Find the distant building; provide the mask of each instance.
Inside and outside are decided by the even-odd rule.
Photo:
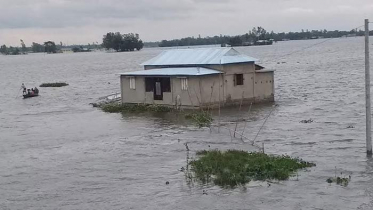
[[[64,53],[69,53],[73,52],[71,47],[64,47],[60,49],[62,50],[61,51]]]
[[[210,48],[204,49],[199,48],[195,49],[178,49],[166,51],[152,59],[142,64],[145,70],[140,71],[120,73],[122,103],[138,103],[168,105],[175,105],[185,107],[217,106],[219,103],[223,106],[243,103],[244,104],[252,102],[274,101],[274,71],[255,64],[257,59],[241,54],[232,48]]]

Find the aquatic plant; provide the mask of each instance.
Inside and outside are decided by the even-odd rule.
[[[204,183],[212,182],[217,185],[225,187],[234,187],[238,185],[243,185],[253,180],[259,180],[263,181],[268,180],[287,180],[299,169],[316,166],[315,164],[285,155],[279,156],[275,156],[257,152],[251,153],[245,151],[233,150],[229,150],[224,152],[216,150],[210,151],[198,151],[197,154],[201,156],[198,160],[194,160],[189,163],[191,167],[191,171],[196,179]]]
[[[335,183],[342,186],[347,186],[349,183],[351,179],[351,176],[347,177],[349,178],[345,177],[342,177],[342,173],[341,172],[341,177],[339,176],[331,177],[326,180],[329,184],[334,183]]]
[[[172,109],[168,107],[156,105],[136,104],[128,104],[112,103],[108,103],[110,104],[105,104],[99,107],[105,112],[114,113],[119,113],[124,112],[128,113],[143,112],[168,112],[172,111]]]
[[[70,85],[64,82],[56,82],[54,83],[43,83],[38,87],[60,87],[66,86]]]
[[[208,112],[202,111],[198,111],[196,112],[190,113],[185,115],[185,118],[188,119],[192,120],[197,126],[201,128],[202,127],[206,127],[210,126],[213,120],[211,116]]]
[[[312,123],[314,121],[311,119],[307,119],[309,120],[301,120],[300,123]]]

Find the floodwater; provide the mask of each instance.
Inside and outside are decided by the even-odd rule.
[[[223,109],[221,118],[222,126],[218,134],[218,127],[200,129],[188,124],[177,114],[157,115],[144,114],[136,115],[107,114],[88,105],[100,97],[119,91],[119,79],[116,73],[141,69],[140,63],[160,53],[163,49],[145,49],[139,52],[125,53],[89,53],[48,55],[40,54],[31,54],[23,56],[0,56],[0,209],[186,209],[276,209],[280,210],[297,209],[373,209],[373,161],[365,156],[364,46],[364,39],[360,37],[332,40],[305,50],[301,50],[322,40],[280,42],[270,46],[236,48],[241,52],[260,59],[262,65],[275,69],[276,107],[271,104],[254,106],[250,113],[248,107]],[[224,189],[214,186],[187,182],[183,173],[178,170],[186,165],[187,154],[184,143],[188,143],[190,158],[194,157],[196,149],[233,149],[256,150],[250,143],[271,111],[272,112],[255,142],[260,146],[264,142],[266,154],[288,154],[318,164],[308,171],[302,171],[288,181],[270,184],[258,182],[234,189]],[[59,88],[39,88],[41,96],[24,100],[18,91],[23,81],[28,87],[37,86],[44,82],[66,81],[70,86]],[[240,121],[237,130],[242,131],[244,124],[242,117],[247,121],[244,140],[232,138],[226,128],[234,129],[236,120]],[[347,187],[327,183],[326,179],[335,175],[353,177]],[[305,119],[312,119],[313,123],[299,123]],[[207,195],[203,195],[203,190],[207,190]]]

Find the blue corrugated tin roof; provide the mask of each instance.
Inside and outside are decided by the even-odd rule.
[[[192,67],[190,68],[167,68],[155,69],[138,71],[121,73],[120,75],[125,76],[199,76],[217,74],[221,74],[222,72],[215,70],[199,67]]]
[[[194,49],[179,49],[164,51],[159,55],[148,61],[141,64],[147,66],[172,65],[206,65],[221,64],[242,63],[253,62],[257,61],[257,59],[241,54],[233,48],[198,48]]]

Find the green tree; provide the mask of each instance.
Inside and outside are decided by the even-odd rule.
[[[0,53],[4,55],[8,55],[9,53],[7,48],[6,45],[2,45],[0,48]]]
[[[107,33],[105,36],[104,34],[102,46],[108,50],[111,49],[113,49],[112,43],[113,44],[114,33],[111,32]]]
[[[21,38],[20,40],[22,48],[21,46],[22,55],[23,54],[25,54],[27,50],[26,47],[26,45],[25,45],[23,40]]]
[[[45,51],[46,52],[50,54],[51,53],[56,53],[57,49],[55,43],[51,41],[48,41],[44,43]]]
[[[113,49],[117,51],[117,52],[122,51],[129,51],[140,50],[142,49],[144,45],[138,34],[129,33],[127,34],[123,34],[123,35],[118,32],[114,33],[110,32],[105,35],[104,34],[102,46],[106,48],[107,49]]]
[[[80,47],[76,47],[72,48],[72,50],[74,53],[79,52],[81,52],[83,49],[81,46]]]
[[[240,36],[237,36],[230,38],[228,44],[232,46],[242,46],[243,41],[242,40]]]
[[[41,44],[40,44],[33,42],[31,48],[32,51],[36,53],[39,52],[45,52],[45,47]]]
[[[13,55],[19,55],[20,54],[20,50],[16,47],[14,47],[10,46],[8,52],[8,54]]]
[[[255,28],[255,26],[252,30],[252,34],[256,37],[256,40],[265,39],[265,37],[266,33],[267,33],[265,29],[260,26],[258,27]]]

